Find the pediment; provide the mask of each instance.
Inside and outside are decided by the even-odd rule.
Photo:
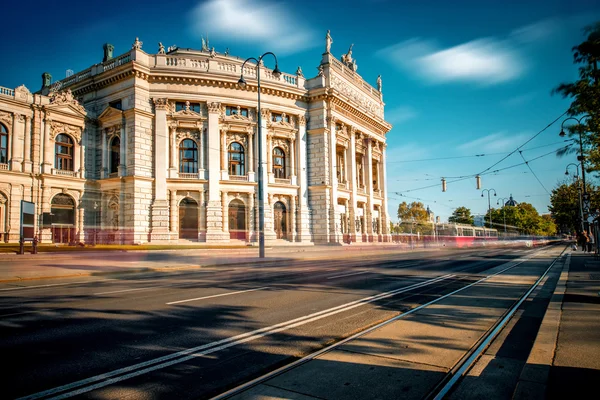
[[[272,121],[268,123],[267,127],[273,130],[278,130],[288,132],[292,132],[296,131],[296,127],[291,123],[283,121]]]
[[[194,119],[198,119],[202,118],[202,115],[192,110],[182,109],[184,110],[177,111],[172,113],[171,116],[175,118],[183,118]]]
[[[53,114],[59,114],[63,116],[73,117],[74,118],[79,119],[83,121],[87,115],[86,110],[81,106],[76,106],[73,104],[69,104],[65,103],[63,104],[52,104],[45,106],[45,110]]]
[[[106,106],[108,107],[99,115],[98,120],[103,121],[107,121],[118,117],[120,121],[122,117],[123,111],[110,106]]]

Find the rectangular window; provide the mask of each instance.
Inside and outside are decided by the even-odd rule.
[[[185,110],[194,111],[192,112],[200,113],[200,103],[199,103],[198,103],[176,102],[176,106],[175,111],[177,112]]]
[[[249,109],[245,108],[230,106],[226,106],[225,112],[227,116],[236,115],[240,115],[246,117],[248,117],[248,110]]]

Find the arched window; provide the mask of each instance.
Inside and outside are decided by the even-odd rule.
[[[275,178],[278,178],[282,179],[286,178],[286,161],[285,152],[279,147],[275,147],[273,150],[273,171]]]
[[[120,138],[118,137],[114,137],[111,143],[110,150],[110,173],[117,173],[118,171],[118,167],[120,164]]]
[[[0,125],[0,164],[7,164],[8,162],[8,132],[5,126],[1,124]]]
[[[228,153],[229,157],[229,175],[245,175],[245,162],[244,147],[240,143],[234,142],[230,144]]]
[[[73,141],[68,135],[64,134],[59,134],[55,140],[55,168],[58,170],[69,171],[73,171]]]
[[[198,173],[198,150],[196,142],[190,139],[185,139],[180,142],[179,149],[179,173]]]

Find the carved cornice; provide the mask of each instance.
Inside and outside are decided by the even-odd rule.
[[[221,103],[217,102],[209,102],[211,103],[207,103],[208,111],[210,113],[220,113],[221,111]]]
[[[155,107],[156,110],[163,110],[168,111],[168,99],[166,98],[155,98],[151,99],[153,100]]]

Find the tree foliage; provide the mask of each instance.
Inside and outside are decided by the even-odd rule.
[[[449,222],[456,223],[472,225],[474,224],[474,218],[469,208],[462,206],[456,208],[451,215],[448,220]]]
[[[424,206],[422,202],[413,202],[409,204],[403,202],[399,204],[398,211],[397,215],[401,222],[408,222],[423,223],[428,221],[428,216],[427,211]]]
[[[567,114],[582,120],[580,124],[569,125],[569,136],[575,139],[578,144],[580,135],[584,146],[584,155],[587,162],[586,171],[600,171],[600,74],[598,70],[598,62],[600,58],[600,21],[593,25],[585,28],[586,40],[572,49],[574,64],[579,65],[579,79],[575,82],[559,84],[552,92],[560,94],[564,97],[573,99]],[[560,156],[569,152],[579,152],[579,145],[571,147],[567,150],[562,150],[556,153]],[[583,118],[586,114],[590,118]]]
[[[556,227],[550,216],[540,216],[537,210],[529,203],[522,202],[514,206],[509,206],[505,205],[498,209],[492,209],[492,221],[493,225],[499,232],[503,232],[505,228],[507,233],[514,233],[531,235],[550,236],[556,234]]]
[[[581,181],[578,180],[570,183],[566,181],[552,190],[549,209],[559,232],[568,234],[579,233],[581,229],[580,194],[581,190]],[[598,193],[598,188],[588,183],[586,186],[586,192],[590,194],[590,202],[591,210],[597,210],[600,206],[600,193]]]

